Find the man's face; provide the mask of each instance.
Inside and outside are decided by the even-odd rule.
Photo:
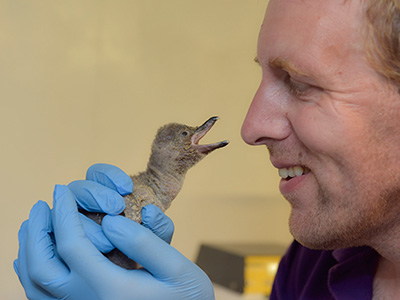
[[[250,107],[242,129],[242,136],[247,143],[254,145],[265,145],[269,148],[271,162],[279,171],[283,177],[280,184],[280,191],[291,204],[290,229],[295,238],[308,247],[327,249],[378,243],[381,233],[400,225],[400,169],[400,98],[398,92],[370,66],[364,55],[363,33],[364,23],[361,1],[271,0],[260,32],[258,46],[258,60],[262,68],[262,81]]]

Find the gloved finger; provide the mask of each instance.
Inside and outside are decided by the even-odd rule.
[[[21,283],[22,285],[21,278],[19,268],[19,267],[18,263],[19,265],[18,259],[15,259],[13,262],[13,267],[15,272],[19,279],[19,280]]]
[[[106,237],[104,234],[102,229],[100,225],[95,222],[84,215],[83,214],[79,214],[84,230],[85,233],[88,239],[95,245],[98,250],[104,253],[108,253],[109,252],[115,248]]]
[[[22,224],[18,233],[19,245],[18,259],[14,260],[14,269],[18,276],[21,283],[24,288],[26,295],[28,299],[34,299],[53,300],[58,299],[53,296],[34,281],[32,280],[28,265],[27,258],[27,252],[31,251],[27,247],[27,240],[28,234],[29,220],[27,220]]]
[[[112,216],[106,215],[102,223],[103,231],[110,241],[121,251],[130,258],[137,262],[145,268],[154,276],[160,280],[171,280],[171,278],[178,278],[184,275],[186,264],[193,264],[178,251],[167,243],[159,238],[148,229],[129,219],[121,216]],[[197,266],[196,272],[202,272]]]
[[[26,243],[24,239],[20,239],[19,246],[19,251],[18,258],[14,262],[14,269],[18,276],[21,283],[24,288],[26,296],[29,299],[36,300],[34,299],[53,300],[57,299],[51,295],[36,284],[31,280],[26,264],[25,245]],[[23,230],[22,225],[20,231]]]
[[[125,208],[125,202],[123,198],[120,194],[115,191],[96,182],[88,180],[78,180],[70,183],[68,187],[73,194],[80,207],[87,211],[94,212],[102,212],[107,214],[116,215],[121,213]]]
[[[26,265],[25,252],[25,247],[26,233],[29,220],[27,220],[22,223],[18,232],[19,249],[18,250],[18,257],[14,262],[13,264],[15,272],[20,280],[21,284],[23,283],[21,278],[22,274],[19,268],[21,261],[23,261],[22,265]]]
[[[104,255],[99,252],[86,236],[78,212],[74,196],[67,186],[60,185],[56,185],[53,196],[54,198],[52,214],[53,218],[53,226],[56,239],[57,252],[71,270],[74,270],[84,278],[96,277],[99,282],[108,282],[110,274],[106,272],[97,271],[102,268],[102,265],[107,264],[113,265]]]
[[[39,201],[32,209],[30,213],[26,247],[27,247],[27,266],[31,280],[43,289],[56,296],[60,293],[60,287],[63,283],[63,279],[69,274],[69,270],[59,258],[57,254],[52,236],[52,229],[51,212],[49,206],[44,201]]]
[[[172,221],[169,217],[164,214],[160,208],[152,204],[145,206],[142,210],[142,225],[151,230],[155,234],[169,244],[170,244],[173,236],[174,230],[174,225]]]
[[[131,178],[124,172],[119,168],[115,166],[107,164],[99,164],[101,163],[92,165],[87,171],[86,179],[97,182],[103,185],[116,191],[120,194],[125,195],[132,193],[133,189],[133,183]]]
[[[27,229],[29,221],[30,220],[27,220],[22,223],[18,233],[19,246],[18,253],[18,257],[14,262],[14,269],[21,283],[25,288],[26,285],[29,289],[32,285],[29,278],[28,271],[26,268],[26,243]]]

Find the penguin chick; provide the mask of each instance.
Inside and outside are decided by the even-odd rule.
[[[185,125],[173,123],[164,126],[160,128],[153,142],[151,154],[146,171],[131,177],[134,184],[134,188],[133,193],[125,197],[126,207],[124,212],[125,216],[141,224],[141,209],[148,204],[154,204],[164,211],[169,207],[181,189],[184,181],[185,176],[188,170],[212,151],[227,145],[229,141],[224,141],[212,144],[204,145],[198,145],[201,138],[208,132],[218,119],[218,117],[212,117],[199,127],[192,127]]]
[[[181,124],[173,123],[165,125],[159,129],[152,145],[150,158],[147,166],[147,170],[131,177],[134,184],[133,193],[124,197],[126,205],[123,215],[141,224],[141,211],[143,207],[149,204],[154,204],[164,211],[169,207],[181,189],[184,181],[185,176],[188,170],[211,152],[219,148],[225,147],[229,142],[225,140],[220,142],[204,145],[199,144],[200,139],[209,131],[218,119],[218,117],[212,117],[199,127],[193,127]],[[115,249],[109,253],[105,254],[109,259],[118,265],[127,269],[137,269],[137,264],[128,258],[119,250]],[[104,214],[83,212],[86,215],[100,224]]]

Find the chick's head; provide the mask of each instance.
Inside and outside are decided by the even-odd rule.
[[[199,145],[200,139],[208,132],[218,119],[218,117],[212,117],[200,126],[196,127],[189,126],[182,124],[172,123],[165,125],[158,130],[157,134],[152,146],[152,154],[150,160],[152,164],[157,166],[159,169],[184,174],[190,168],[211,152],[228,144],[228,141],[224,141],[205,145]]]

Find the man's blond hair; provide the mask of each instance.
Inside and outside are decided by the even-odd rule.
[[[366,14],[367,26],[366,49],[368,60],[377,71],[395,84],[400,89],[400,0],[366,0]]]

